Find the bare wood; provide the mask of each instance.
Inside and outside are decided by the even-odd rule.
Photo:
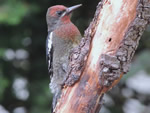
[[[75,48],[70,57],[69,72],[68,70],[69,77],[64,88],[63,89],[61,97],[58,102],[56,107],[54,111],[56,113],[95,113],[99,112],[100,106],[101,108],[103,95],[106,92],[119,82],[124,73],[127,73],[133,56],[138,45],[141,36],[146,27],[150,22],[150,0],[105,0],[98,4],[94,18],[89,27],[86,31],[85,35],[80,44],[77,48]],[[74,84],[73,86],[74,81],[78,81]]]

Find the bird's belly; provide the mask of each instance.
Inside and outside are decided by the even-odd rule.
[[[53,42],[54,42],[53,45],[54,50],[53,53],[53,77],[57,79],[58,83],[62,83],[66,77],[67,75],[66,76],[67,71],[66,73],[68,66],[68,59],[70,52],[70,51],[72,48],[72,42],[70,41],[59,39],[61,38],[55,38]],[[57,41],[55,40],[57,39]]]

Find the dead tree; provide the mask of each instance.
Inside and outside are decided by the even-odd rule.
[[[105,93],[120,81],[121,77],[128,72],[131,61],[139,42],[141,36],[146,27],[150,22],[150,0],[104,0],[98,4],[96,12],[93,20],[88,28],[85,32],[84,38],[82,40],[79,46],[75,48],[72,52],[70,56],[70,61],[68,73],[69,77],[67,79],[63,88],[62,94],[58,102],[54,111],[56,113],[96,113],[100,110],[102,103],[103,94]]]

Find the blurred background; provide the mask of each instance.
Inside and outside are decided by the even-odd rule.
[[[83,5],[82,7],[75,11],[71,19],[80,30],[83,35],[84,31],[88,26],[93,17],[97,5],[100,0],[74,0],[70,1],[64,0],[1,0],[0,3],[0,113],[50,113],[51,104],[52,98],[49,88],[49,77],[47,73],[47,68],[45,52],[45,42],[47,35],[47,27],[45,19],[46,12],[48,7],[58,4],[62,4],[66,6],[70,6],[82,3]],[[137,50],[132,63],[130,71],[127,75],[125,75],[119,84],[105,95],[105,103],[100,113],[150,113],[150,26],[148,26],[141,39],[140,44]]]

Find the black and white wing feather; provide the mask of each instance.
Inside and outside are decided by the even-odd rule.
[[[48,72],[50,76],[51,79],[53,75],[53,49],[52,38],[53,32],[49,32],[51,33],[48,33],[48,36],[46,42],[46,57],[48,65]]]

